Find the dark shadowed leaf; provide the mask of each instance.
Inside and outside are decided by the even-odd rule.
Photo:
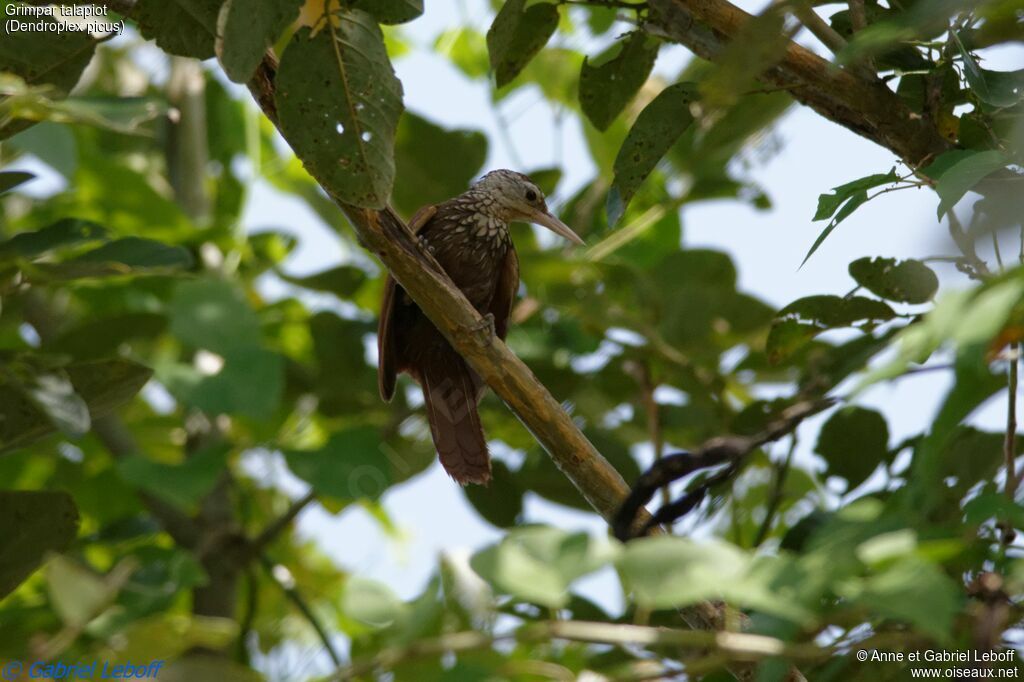
[[[350,299],[362,286],[368,279],[366,272],[360,268],[350,265],[342,265],[317,273],[302,277],[296,277],[279,273],[283,280],[308,289],[331,293],[343,299]]]
[[[491,67],[495,74],[496,86],[500,88],[512,80],[544,46],[558,25],[559,13],[556,5],[548,3],[539,3],[526,7],[526,0],[509,0],[503,4],[486,35]]]
[[[923,171],[937,182],[935,188],[940,197],[937,213],[940,219],[962,199],[964,195],[988,175],[1008,164],[1008,159],[1001,151],[955,150],[942,154]]]
[[[0,72],[9,72],[21,78],[30,86],[51,85],[66,93],[72,89],[92,57],[97,43],[88,33],[75,31],[61,33],[42,31],[30,30],[9,32],[5,30],[3,39],[0,43]],[[47,16],[36,17],[18,16],[17,20],[32,25],[39,25],[54,20]],[[12,15],[7,8],[21,4],[8,0],[0,0],[0,11],[6,22]]]
[[[887,424],[883,416],[874,410],[853,406],[835,412],[824,425],[819,433],[815,451],[824,457],[828,464],[828,474],[840,476],[848,481],[850,491],[868,478],[879,464],[887,460],[889,435]]]
[[[381,24],[397,24],[410,21],[421,15],[424,10],[424,0],[352,0],[350,4],[353,8],[365,11],[373,15]]]
[[[75,246],[84,242],[106,239],[109,233],[105,228],[92,222],[75,219],[64,219],[39,230],[20,233],[0,243],[0,261],[16,258],[32,258],[63,247]]]
[[[191,456],[179,464],[170,464],[149,459],[141,455],[135,455],[118,460],[116,466],[118,474],[126,482],[188,511],[195,511],[200,500],[210,492],[224,471],[228,452],[226,448],[213,447]]]
[[[118,359],[72,364],[63,369],[69,378],[76,394],[86,403],[92,421],[99,418],[128,401],[140,390],[152,374],[151,369],[127,360]],[[56,428],[46,413],[24,394],[23,390],[9,384],[0,385],[0,452],[8,451],[28,444],[54,432]]]
[[[818,204],[813,221],[832,219],[812,245],[801,264],[805,263],[839,224],[853,213],[857,208],[868,200],[867,190],[882,185],[896,182],[899,179],[894,169],[886,174],[874,174],[834,188],[830,193],[819,195]]]
[[[593,60],[585,59],[579,78],[579,98],[583,112],[599,130],[605,130],[633,98],[645,82],[653,67],[660,43],[640,30],[630,34],[623,40],[614,44],[608,51]]]
[[[677,83],[665,89],[641,111],[617,154],[614,165],[615,178],[607,200],[608,221],[610,225],[616,224],[639,186],[685,130],[694,122],[689,106],[697,96],[697,85],[690,83]]]
[[[219,11],[216,52],[226,74],[235,82],[245,83],[252,75],[267,49],[274,43],[288,25],[297,17],[302,4],[302,0],[226,0]]]
[[[894,318],[896,314],[886,303],[860,296],[844,297],[829,295],[817,295],[798,299],[779,311],[778,315],[781,319],[788,316],[805,321],[817,323],[829,328],[850,326],[856,323],[886,321]]]
[[[486,486],[472,485],[463,487],[464,493],[480,515],[489,522],[499,528],[510,528],[515,526],[523,509],[523,491],[507,465],[502,460],[492,460],[492,481]]]
[[[91,422],[88,408],[84,400],[76,392],[67,374],[60,370],[52,370],[34,375],[22,388],[31,402],[47,416],[56,428],[71,437],[79,437],[88,432]]]
[[[144,37],[155,40],[158,46],[172,54],[200,59],[207,59],[215,56],[214,41],[218,15],[222,0],[139,0],[133,8],[133,17]]]
[[[864,257],[851,262],[849,266],[849,273],[859,284],[880,297],[894,301],[916,304],[926,303],[931,300],[938,288],[938,279],[934,272],[920,261],[912,259],[901,261],[890,258],[872,258]]]
[[[399,122],[396,140],[395,159],[398,181],[394,186],[392,200],[399,211],[410,216],[422,206],[441,202],[466,190],[472,179],[481,170],[487,155],[487,138],[479,131],[464,129],[448,130],[408,111]]]
[[[11,592],[40,566],[47,553],[63,551],[76,536],[78,525],[78,513],[70,494],[60,491],[0,491],[0,535],[4,540],[0,545],[0,601]]]
[[[823,330],[819,325],[806,323],[795,320],[780,320],[773,323],[768,335],[766,343],[766,350],[770,364],[778,364],[801,348]]]
[[[333,434],[327,443],[318,450],[289,450],[285,452],[286,460],[291,471],[312,485],[317,492],[340,501],[350,501],[362,498],[377,499],[394,480],[378,429],[368,427],[355,427]]]
[[[196,347],[203,348],[225,355],[241,347],[249,347],[258,343],[260,336],[259,321],[240,291],[227,282],[211,279],[180,283],[177,287],[169,305],[170,331],[184,342]]]
[[[402,108],[402,87],[389,62],[380,28],[366,12],[355,10],[341,13],[337,27],[332,20],[314,37],[308,28],[298,31],[285,49],[277,76],[276,100],[283,134],[311,174],[338,194],[343,201],[363,207],[380,208],[389,200],[395,175],[394,150],[395,134]]]
[[[963,63],[964,73],[974,95],[984,103],[993,107],[1009,107],[1024,99],[1024,70],[1009,72],[998,72],[982,69],[972,55],[965,47],[958,34],[951,33],[957,44]]]
[[[0,196],[37,177],[32,173],[20,171],[10,171],[8,172],[0,172]]]

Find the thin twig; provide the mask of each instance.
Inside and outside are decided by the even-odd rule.
[[[265,555],[260,555],[260,562],[271,580],[282,590],[285,595],[293,604],[316,632],[324,647],[335,666],[341,668],[342,660],[335,648],[326,629],[301,594],[293,584],[287,584],[278,578],[274,571],[275,564]]]
[[[790,446],[784,459],[775,468],[772,486],[769,497],[765,516],[754,540],[753,547],[759,547],[767,537],[771,529],[772,523],[784,497],[785,484],[798,442],[795,431],[790,437]]]
[[[585,643],[651,647],[664,646],[706,650],[725,654],[725,660],[758,661],[768,657],[782,657],[794,660],[813,661],[828,658],[835,653],[832,649],[811,643],[790,643],[769,636],[732,632],[716,632],[684,630],[639,625],[578,621],[555,621],[527,624],[514,631],[495,635],[472,631],[457,632],[399,647],[383,649],[370,659],[359,661],[339,670],[329,679],[333,681],[346,680],[391,669],[402,663],[440,655],[485,649],[502,642],[535,642],[556,639]],[[717,668],[724,661],[716,661]]]
[[[1010,501],[1014,503],[1018,481],[1015,464],[1016,456],[1016,442],[1017,420],[1016,401],[1017,397],[1019,353],[1011,353],[1012,357],[1008,369],[1008,386],[1007,419],[1004,443],[1004,453],[1006,472],[1006,482],[1005,489],[1006,495]]]
[[[299,514],[311,503],[317,498],[315,492],[311,489],[307,494],[291,503],[288,509],[279,517],[270,523],[266,527],[252,542],[251,546],[254,553],[261,553],[280,533],[284,531]]]
[[[655,387],[651,378],[649,366],[642,362],[630,362],[627,369],[638,383],[640,388],[641,399],[646,415],[648,435],[653,447],[655,463],[661,461],[664,455],[664,441],[658,404],[654,397]],[[671,501],[670,489],[667,484],[661,489],[662,505],[668,505]]]

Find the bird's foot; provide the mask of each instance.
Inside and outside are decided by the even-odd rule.
[[[494,339],[496,335],[495,320],[493,313],[486,313],[480,322],[470,327],[470,331],[474,334],[478,342],[482,346],[489,345]]]

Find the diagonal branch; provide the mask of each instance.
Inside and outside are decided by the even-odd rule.
[[[761,80],[788,90],[796,100],[810,107],[823,116],[892,151],[912,167],[953,147],[930,123],[909,109],[898,96],[879,81],[868,81],[823,59],[795,42],[789,41],[782,59],[761,74]],[[725,0],[649,0],[651,11],[645,30],[682,44],[704,59],[715,61],[730,41],[752,17],[746,12]]]
[[[376,254],[395,278],[457,351],[504,401],[537,439],[565,475],[571,480],[591,506],[609,521],[629,491],[624,479],[593,446],[558,402],[520,359],[495,335],[489,334],[482,318],[428,253],[424,250],[405,224],[390,207],[377,211],[346,204],[333,195],[330,184],[312,174],[348,218],[364,247]],[[278,125],[274,96],[275,59],[268,53],[248,87],[269,120]]]

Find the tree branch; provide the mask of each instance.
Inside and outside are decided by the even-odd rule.
[[[488,333],[481,317],[390,207],[377,211],[346,204],[331,193],[331,186],[313,173],[315,178],[348,218],[363,246],[375,254],[457,351],[521,420],[592,507],[609,521],[630,491],[623,478],[591,444],[558,402],[536,378],[527,366],[496,336]],[[274,95],[275,59],[268,53],[248,87],[270,122],[278,124]]]
[[[909,109],[897,95],[879,82],[862,79],[850,71],[839,68],[790,40],[781,61],[761,74],[760,80],[789,89],[794,98],[830,120],[891,150],[912,167],[918,167],[926,160],[954,147],[931,124]],[[645,27],[648,31],[684,45],[703,59],[715,61],[728,43],[752,16],[725,0],[650,0],[650,16]]]

